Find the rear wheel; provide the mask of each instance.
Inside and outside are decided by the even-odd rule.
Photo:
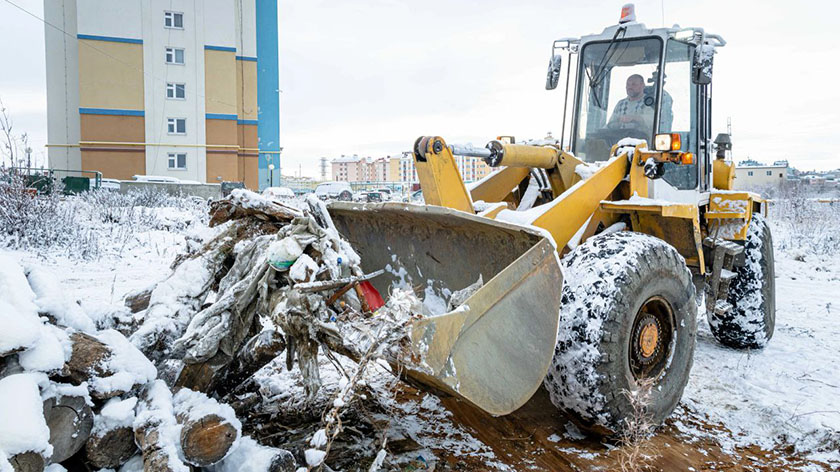
[[[564,278],[560,324],[554,359],[544,382],[554,405],[573,414],[581,425],[591,430],[609,434],[622,432],[626,424],[624,420],[633,417],[634,409],[625,392],[637,390],[640,382],[646,378],[652,384],[645,412],[647,418],[658,425],[674,410],[682,394],[692,365],[696,330],[695,288],[684,260],[672,246],[657,238],[633,232],[620,232],[589,239],[563,260]]]
[[[726,301],[733,307],[723,315],[708,312],[708,318],[711,330],[716,339],[723,345],[737,349],[760,348],[764,347],[773,335],[775,323],[775,289],[774,258],[771,232],[764,219],[759,215],[754,215],[751,221],[744,247],[745,255],[745,265],[736,268],[736,275],[730,285]]]

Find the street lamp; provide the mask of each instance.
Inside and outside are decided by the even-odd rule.
[[[270,185],[268,186],[273,186],[273,170],[275,169],[275,165],[272,163],[271,162],[268,166],[268,168],[270,172]]]

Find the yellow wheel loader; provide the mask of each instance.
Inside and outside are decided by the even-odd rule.
[[[634,411],[624,392],[636,390],[643,380],[653,385],[647,412],[657,424],[673,412],[686,384],[693,359],[698,307],[704,304],[713,335],[724,345],[734,348],[761,348],[772,337],[774,322],[774,274],[772,240],[762,214],[766,202],[754,193],[732,190],[734,167],[726,158],[731,145],[728,135],[711,138],[711,86],[713,55],[726,41],[699,28],[648,28],[634,21],[631,7],[617,24],[598,34],[554,41],[545,88],[553,91],[565,74],[564,134],[559,141],[517,144],[512,138],[493,140],[484,148],[451,145],[439,136],[423,136],[414,143],[413,156],[426,205],[398,203],[359,204],[336,202],[328,208],[337,228],[360,253],[364,272],[385,268],[385,274],[371,281],[382,295],[401,285],[421,293],[430,312],[411,324],[411,357],[415,362],[400,366],[406,379],[433,391],[462,399],[493,415],[505,415],[521,407],[544,384],[553,403],[593,430],[620,431]],[[478,156],[497,169],[481,181],[464,185],[455,156]]]

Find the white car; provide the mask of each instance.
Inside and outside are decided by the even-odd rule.
[[[268,187],[263,190],[262,194],[264,197],[276,199],[285,199],[294,198],[295,196],[294,192],[290,188],[286,187]]]
[[[353,197],[353,190],[348,182],[338,181],[333,181],[329,182],[325,182],[318,185],[315,190],[315,195],[322,200],[331,199],[335,199],[347,201],[352,201]]]

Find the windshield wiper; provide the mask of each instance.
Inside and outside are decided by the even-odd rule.
[[[594,90],[599,85],[606,75],[606,66],[612,58],[617,50],[617,48],[612,47],[616,45],[621,33],[622,40],[626,31],[626,26],[620,26],[616,31],[605,51],[594,72],[594,77],[590,72],[588,68],[584,67],[588,77],[590,90]],[[602,108],[598,94],[596,93],[592,95],[598,108]]]

